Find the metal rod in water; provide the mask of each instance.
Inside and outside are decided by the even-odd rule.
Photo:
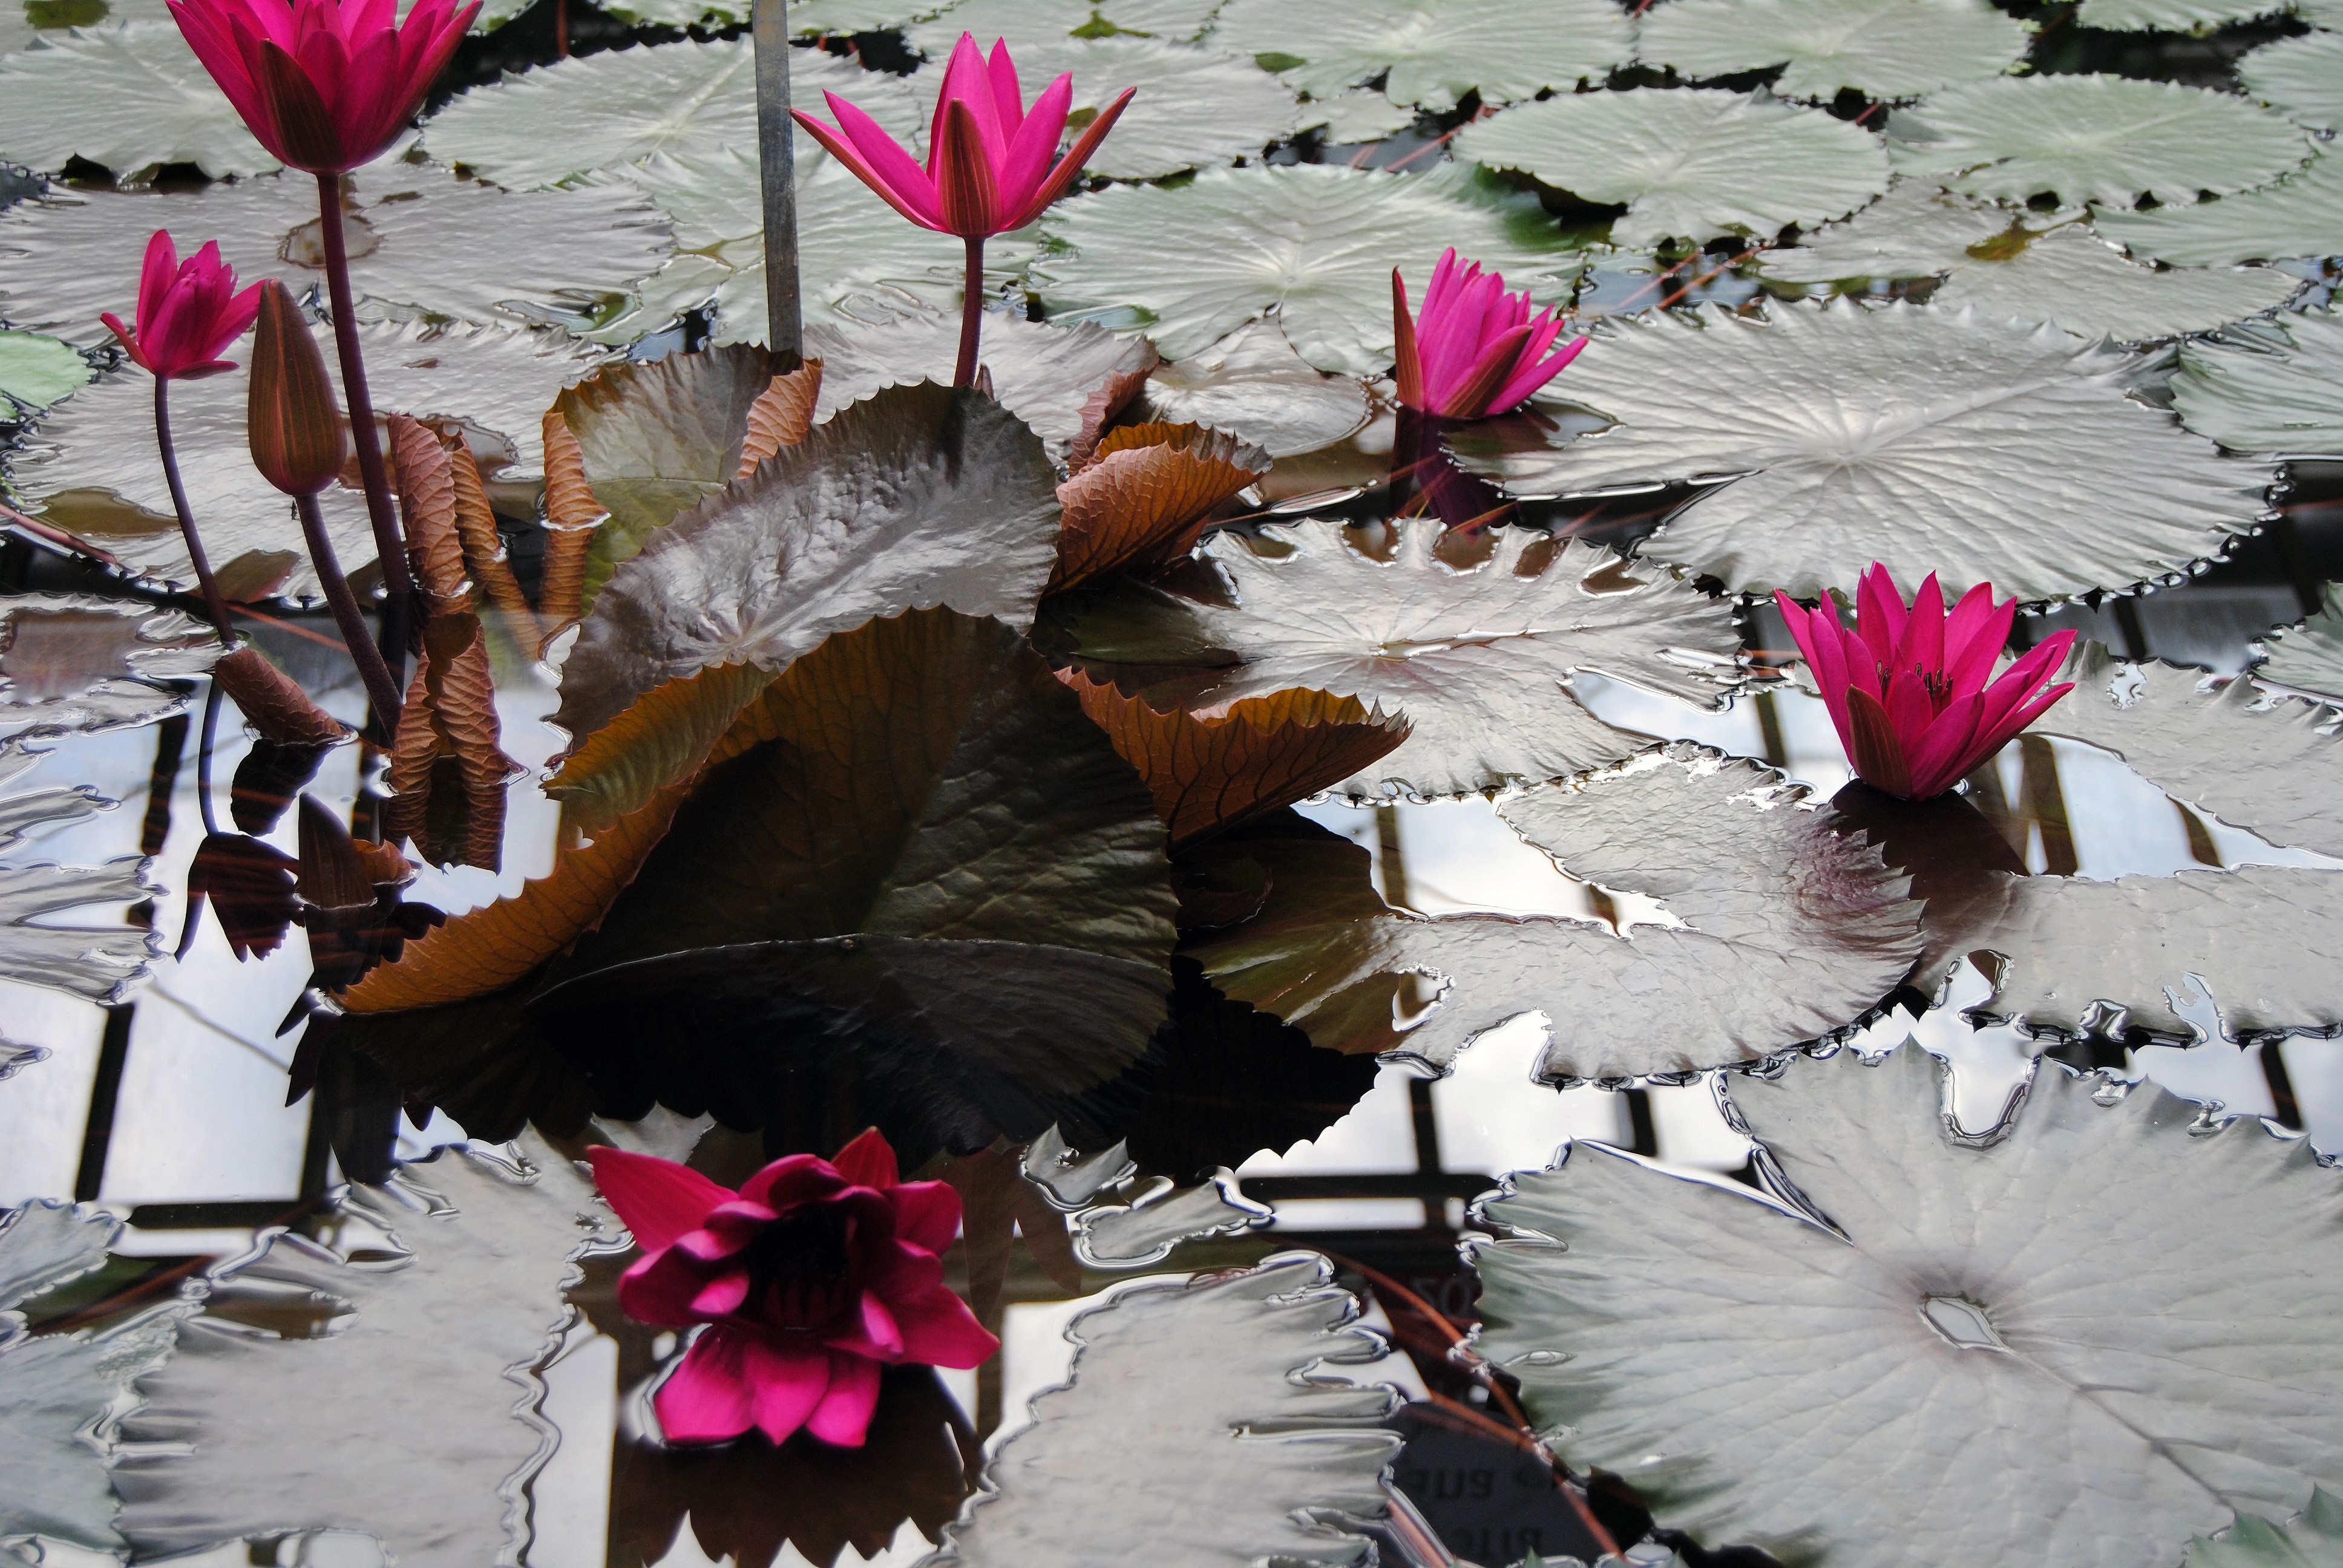
[[[755,54],[769,345],[779,370],[794,369],[802,359],[802,336],[789,66],[790,49],[786,0],[753,0],[752,23]]]

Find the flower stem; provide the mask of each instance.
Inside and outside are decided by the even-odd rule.
[[[363,363],[349,276],[340,194],[340,176],[319,173],[320,216],[335,336],[351,432],[387,592],[380,642],[385,665],[394,660],[404,668],[414,588],[403,538],[392,501]]]
[[[236,647],[228,608],[214,577],[184,488],[169,423],[167,390],[168,377],[158,376],[155,378],[155,424],[159,454],[176,517],[207,610],[223,647],[232,650]]]
[[[964,237],[966,262],[962,325],[953,385],[959,387],[973,386],[977,370],[983,296],[983,236],[972,236]]]
[[[396,735],[402,702],[398,687],[371,638],[360,608],[340,568],[315,495],[301,495],[295,498],[307,548],[331,611],[368,694],[379,727],[386,735]]]

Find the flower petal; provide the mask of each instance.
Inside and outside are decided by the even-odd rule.
[[[667,1438],[672,1442],[707,1442],[726,1441],[745,1432],[752,1425],[756,1390],[745,1371],[745,1352],[753,1340],[719,1327],[703,1333],[695,1340],[672,1374],[660,1385],[654,1397],[654,1406]]]
[[[771,1162],[741,1185],[739,1199],[778,1211],[798,1203],[832,1195],[848,1185],[830,1163],[810,1154],[794,1154]]]
[[[807,1430],[821,1441],[840,1446],[860,1447],[865,1439],[880,1391],[880,1364],[861,1357],[833,1352],[830,1355],[830,1380],[826,1393],[805,1424]]]
[[[919,1363],[960,1370],[980,1366],[1001,1348],[998,1338],[984,1329],[966,1302],[948,1288],[940,1284],[919,1296],[891,1302],[894,1319],[901,1333],[904,1359]]]
[[[894,1150],[876,1127],[867,1129],[839,1151],[830,1163],[850,1183],[882,1190],[891,1188],[900,1183],[900,1170]]]
[[[733,1191],[682,1164],[599,1144],[588,1151],[598,1188],[643,1249],[653,1251],[671,1245],[683,1235],[699,1227],[715,1207],[735,1198]]]
[[[752,1389],[752,1422],[772,1442],[779,1444],[795,1432],[821,1403],[831,1382],[832,1357],[823,1347],[795,1336],[757,1336],[749,1340],[744,1357],[745,1372]]]
[[[1911,799],[1911,779],[1901,742],[1885,708],[1868,692],[1856,686],[1848,691],[1849,718],[1853,741],[1849,749],[1849,759],[1859,778],[1887,794]]]
[[[962,1217],[962,1205],[959,1192],[945,1181],[936,1181],[902,1183],[891,1188],[887,1194],[895,1211],[897,1238],[910,1245],[938,1255],[947,1250],[959,1234]]]
[[[617,1292],[620,1306],[628,1316],[643,1323],[668,1328],[685,1328],[708,1320],[710,1315],[699,1312],[695,1305],[709,1285],[713,1272],[677,1249],[665,1249],[636,1261],[622,1273]],[[745,1270],[726,1271],[741,1274],[745,1280]]]

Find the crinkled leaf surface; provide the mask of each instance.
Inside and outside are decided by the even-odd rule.
[[[2267,187],[2189,205],[2167,206],[2150,212],[2105,212],[2096,224],[2105,236],[2125,246],[2135,256],[2178,266],[2217,266],[2238,262],[2322,256],[2343,251],[2343,158],[2321,152],[2300,172]]]
[[[2343,1283],[2343,1190],[2304,1140],[2278,1142],[2248,1117],[2207,1138],[2187,1131],[2199,1108],[2145,1087],[2109,1107],[2094,1102],[2093,1085],[2046,1062],[2008,1135],[1988,1147],[1964,1146],[1946,1132],[1935,1060],[1908,1045],[1875,1068],[1852,1056],[1793,1065],[1780,1080],[1735,1079],[1729,1096],[1785,1181],[1843,1234],[1733,1185],[1664,1173],[1594,1143],[1574,1143],[1559,1171],[1520,1176],[1487,1215],[1523,1238],[1479,1247],[1484,1352],[1518,1376],[1532,1413],[1569,1463],[1613,1469],[1649,1500],[1658,1519],[1712,1544],[1745,1542],[1795,1564],[2042,1561],[2100,1568],[2172,1561],[2189,1534],[2227,1523],[2233,1507],[2282,1513],[2343,1472],[2343,1346],[2324,1331],[2322,1305]]]
[[[1641,61],[1697,80],[1783,65],[1772,90],[1784,96],[1827,100],[1848,87],[1874,99],[1910,98],[1960,82],[1987,79],[2006,72],[2024,57],[2031,38],[2025,25],[1980,0],[1669,0],[1641,14],[1636,54]]]
[[[1628,211],[1611,226],[1614,244],[1645,246],[1677,237],[1698,242],[1730,234],[1766,240],[1787,226],[1839,217],[1875,197],[1887,186],[1888,162],[1877,138],[1856,126],[1764,96],[1706,89],[1641,89],[1568,95],[1512,108],[1461,131],[1453,144],[1456,156],[1495,168],[1518,170],[1593,203],[1625,203]]]
[[[2227,24],[2253,19],[2286,8],[2280,0],[2083,0],[2076,19],[2084,26],[2117,31],[2149,31],[2199,32]]]
[[[2329,585],[2320,610],[2299,627],[2278,628],[2266,640],[2270,656],[2254,668],[2255,677],[2274,683],[2343,700],[2343,609],[2338,609],[2333,586]]]
[[[481,436],[478,446],[512,454],[498,477],[525,481],[543,472],[540,416],[562,387],[588,373],[603,355],[565,334],[513,327],[365,325],[359,333],[377,414],[405,412],[425,421],[449,419]],[[194,580],[154,443],[152,382],[143,372],[121,371],[69,398],[44,425],[15,476],[55,523],[109,552],[140,575],[179,586]],[[290,501],[253,467],[246,441],[247,367],[172,386],[172,424],[182,472],[208,556],[221,568],[250,552],[291,552],[297,561],[278,591],[294,598],[315,597],[317,589]],[[375,558],[362,492],[337,484],[319,495],[320,508],[343,570],[353,573]],[[337,388],[339,374],[329,327],[314,327]]]
[[[155,890],[146,879],[147,860],[126,856],[94,869],[38,863],[0,865],[0,977],[55,990],[103,1004],[117,1003],[151,973],[147,964],[157,943],[147,930],[127,924],[126,915],[106,924],[63,925],[54,918],[62,912],[93,905],[118,905],[148,898]],[[49,789],[0,803],[0,849],[6,849],[29,829],[45,823],[85,818],[101,802],[83,789]]]
[[[137,726],[178,710],[185,699],[156,682],[201,674],[219,655],[216,636],[208,626],[180,611],[128,600],[85,595],[26,594],[0,600],[0,726],[24,737]],[[5,848],[9,835],[0,831],[0,848]]]
[[[1298,125],[1301,129],[1322,127],[1324,142],[1330,146],[1362,144],[1389,136],[1413,125],[1419,113],[1413,106],[1395,105],[1380,91],[1362,87],[1304,103]]]
[[[789,20],[793,34],[847,34],[898,28],[924,8],[921,0],[806,0],[789,8]]]
[[[1177,1187],[1167,1178],[1158,1177],[1129,1204],[1101,1204],[1075,1215],[1073,1250],[1082,1262],[1093,1268],[1125,1270],[1148,1266],[1165,1260],[1182,1242],[1213,1236],[1239,1234],[1271,1223],[1274,1211],[1244,1197],[1233,1174],[1222,1168],[1212,1179],[1192,1186]]]
[[[1471,431],[1453,438],[1459,452],[1521,493],[1582,494],[1680,481],[1727,480],[1675,513],[1644,553],[1721,578],[1732,591],[1848,589],[1875,559],[1911,583],[1936,570],[1953,589],[1985,581],[2027,599],[2129,586],[2211,556],[2259,518],[2268,469],[2221,459],[2208,444],[2127,394],[2137,362],[2047,327],[2030,330],[1926,307],[1774,306],[1764,321],[1719,314],[1614,327],[1581,355],[1552,393],[1619,422],[1554,450],[1472,457]]]
[[[1356,1300],[1332,1285],[1331,1266],[1313,1254],[1283,1253],[1251,1269],[1180,1282],[1141,1282],[1076,1318],[1066,1332],[1078,1347],[1069,1383],[1035,1398],[1030,1424],[1002,1443],[937,1562],[1039,1568],[1132,1559],[1179,1568],[1232,1563],[1353,1563],[1365,1556],[1367,1543],[1341,1528],[1344,1521],[1380,1518],[1385,1504],[1377,1480],[1397,1441],[1378,1424],[1398,1400],[1389,1388],[1355,1381],[1384,1352],[1381,1341],[1351,1327]],[[1150,1456],[1146,1471],[1100,1485],[1099,1456],[1138,1448]]]
[[[1698,1070],[1755,1058],[1824,1036],[1860,1017],[1899,982],[1921,950],[1917,907],[1875,850],[1799,803],[1804,791],[1755,764],[1681,756],[1512,797],[1501,809],[1519,834],[1571,871],[1604,886],[1658,897],[1681,925],[1636,925],[1623,934],[1595,922],[1548,917],[1423,916],[1383,910],[1364,890],[1365,850],[1320,831],[1242,830],[1221,842],[1270,869],[1271,900],[1258,918],[1192,950],[1217,987],[1307,1031],[1316,1045],[1353,1052],[1393,1049],[1444,1066],[1478,1037],[1523,1017],[1542,1014],[1550,1032],[1537,1074],[1549,1079],[1605,1079]],[[1393,1002],[1410,975],[1424,978],[1439,1000],[1411,1024],[1395,1024]]]
[[[2021,201],[2046,191],[2067,202],[2130,209],[2144,192],[2167,204],[2194,201],[2202,190],[2226,194],[2263,186],[2298,168],[2311,151],[2300,128],[2232,95],[2168,83],[2086,75],[2008,77],[1953,87],[1888,118],[1888,141],[1898,173],[1936,178],[1966,194]]]
[[[87,382],[93,373],[89,365],[68,343],[29,332],[0,331],[0,398],[14,403],[20,411],[39,410],[61,400]]]
[[[919,20],[904,30],[908,44],[935,63],[946,59],[963,31],[978,35],[988,51],[995,38],[1003,38],[1021,59],[1026,47],[1059,41],[1091,22],[1096,11],[1091,0],[962,0],[938,5],[928,0],[918,6]],[[1027,81],[1024,88],[1029,94],[1039,90],[1040,84]]]
[[[0,62],[0,158],[44,172],[60,171],[76,156],[130,179],[167,163],[192,163],[215,178],[263,173],[280,164],[256,141],[189,48],[175,21],[128,20],[95,28],[47,33],[32,48]]]
[[[256,1255],[216,1266],[205,1278],[207,1309],[183,1328],[181,1347],[163,1374],[148,1381],[149,1406],[132,1429],[139,1440],[191,1444],[117,1470],[125,1533],[145,1552],[171,1553],[236,1539],[317,1529],[361,1531],[379,1539],[403,1563],[468,1568],[514,1556],[526,1543],[524,1484],[550,1454],[557,1434],[536,1409],[541,1390],[530,1369],[556,1346],[570,1315],[562,1292],[580,1277],[573,1259],[620,1233],[581,1172],[533,1137],[522,1143],[523,1167],[458,1148],[397,1171],[383,1187],[351,1186],[336,1208],[344,1251],[279,1232]],[[285,1339],[230,1326],[266,1304],[310,1292],[344,1306],[331,1333]]]
[[[2187,427],[2236,451],[2287,457],[2343,457],[2343,320],[2330,307],[2289,314],[2225,335],[2219,340],[2184,344],[2171,383],[2174,407]]]
[[[748,664],[777,671],[830,635],[883,615],[941,605],[1026,626],[1054,560],[1059,518],[1052,468],[1031,430],[977,392],[925,385],[890,388],[843,413],[649,538],[640,553],[618,568],[598,597],[563,667],[563,704],[554,721],[581,741],[655,686],[711,666]]]
[[[513,190],[558,185],[596,170],[617,170],[664,153],[692,160],[733,148],[754,151],[757,137],[753,55],[749,38],[704,42],[689,40],[578,55],[517,74],[459,95],[428,121],[424,136],[431,155]],[[901,144],[922,153],[925,124],[911,87],[902,79],[817,50],[790,50],[791,103],[830,121],[823,95],[834,92],[868,114]],[[808,164],[828,156],[809,137],[798,138],[795,156]]]
[[[2343,125],[2343,35],[2321,32],[2265,45],[2237,62],[2238,79],[2247,92],[2301,124],[2316,129],[2332,130]]]
[[[2236,1524],[2215,1538],[2197,1537],[2191,1540],[2184,1568],[2335,1568],[2343,1563],[2343,1502],[2323,1488],[2314,1489],[2307,1509],[2296,1517],[2276,1524],[2258,1514],[2240,1513]]]
[[[1182,187],[1126,186],[1055,207],[1043,220],[1052,238],[1071,248],[1035,261],[1031,279],[1051,316],[1097,318],[1119,327],[1142,328],[1169,359],[1198,353],[1237,327],[1272,310],[1285,336],[1303,359],[1321,369],[1371,376],[1392,363],[1390,273],[1394,265],[1427,273],[1449,245],[1506,274],[1509,285],[1548,302],[1564,293],[1577,266],[1534,201],[1519,194],[1494,196],[1459,169],[1403,176],[1318,165],[1205,171]],[[1165,244],[1177,244],[1178,264],[1166,266]]]
[[[1288,83],[1315,96],[1330,95],[1388,73],[1383,90],[1393,102],[1443,112],[1476,89],[1485,105],[1530,98],[1549,88],[1566,93],[1584,79],[1599,82],[1631,54],[1630,31],[1616,7],[1586,0],[1230,0],[1218,13],[1207,42],[1217,47],[1279,65]]]
[[[1365,387],[1354,377],[1324,375],[1302,359],[1273,322],[1256,321],[1175,363],[1158,366],[1141,392],[1149,417],[1164,423],[1193,423],[1230,432],[1263,447],[1274,457],[1300,455],[1342,441],[1363,427],[1373,415]]]
[[[1333,788],[1352,799],[1453,795],[1554,779],[1622,759],[1644,744],[1594,718],[1570,692],[1570,677],[1584,669],[1694,703],[1713,704],[1734,678],[1738,645],[1728,609],[1671,575],[1632,576],[1608,551],[1519,528],[1497,528],[1491,559],[1460,571],[1434,556],[1442,525],[1427,518],[1396,521],[1388,558],[1372,555],[1334,519],[1313,518],[1262,528],[1264,550],[1224,531],[1200,547],[1231,586],[1232,604],[1206,603],[1134,586],[1077,608],[1069,624],[1076,653],[1093,665],[1192,666],[1200,675],[1175,685],[1191,709],[1216,712],[1237,701],[1299,687],[1354,698],[1412,723],[1411,738],[1394,752]]]

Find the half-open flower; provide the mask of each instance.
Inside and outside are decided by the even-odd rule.
[[[2014,623],[2015,599],[1995,606],[1990,583],[1972,587],[1947,616],[1937,578],[1932,572],[1909,607],[1885,566],[1874,563],[1859,582],[1856,628],[1845,628],[1826,596],[1810,611],[1778,591],[1776,601],[1816,682],[1855,772],[1873,788],[1906,799],[1926,799],[1945,792],[2072,689],[2071,683],[2050,684],[2077,635],[2067,630],[2046,638],[1994,679],[1994,668]]]
[[[259,307],[260,287],[256,284],[236,293],[235,271],[223,260],[216,242],[208,242],[183,263],[167,231],[159,229],[151,236],[145,256],[134,325],[126,326],[110,311],[100,316],[134,362],[161,378],[199,378],[235,367],[222,356],[253,323]]]
[[[658,1392],[653,1405],[670,1442],[721,1442],[757,1428],[777,1443],[802,1427],[825,1442],[859,1447],[870,1423],[883,1364],[915,1363],[965,1369],[981,1364],[1000,1345],[943,1281],[940,1256],[959,1232],[960,1196],[944,1181],[900,1182],[893,1150],[874,1129],[851,1141],[832,1161],[796,1154],[769,1164],[736,1192],[679,1164],[604,1146],[590,1151],[597,1181],[645,1254],[622,1275],[618,1296],[624,1311],[645,1324],[679,1330],[709,1324]]]
[[[1477,263],[1463,265],[1452,246],[1438,262],[1418,316],[1410,313],[1405,285],[1397,268],[1393,272],[1397,392],[1403,405],[1443,418],[1474,419],[1513,409],[1566,367],[1587,344],[1584,336],[1548,354],[1563,326],[1549,307],[1532,317],[1528,293],[1507,294],[1500,273],[1483,274]]]

